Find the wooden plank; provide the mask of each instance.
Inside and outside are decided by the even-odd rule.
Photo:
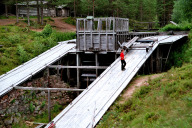
[[[68,68],[81,69],[105,69],[109,66],[69,66],[55,65],[50,65],[47,67],[52,68],[56,68],[60,69],[64,68]]]
[[[70,88],[46,88],[32,87],[25,87],[21,86],[17,86],[15,87],[14,88],[14,89],[27,90],[35,90],[46,91],[50,90],[51,91],[84,91],[84,89]]]
[[[85,77],[97,77],[96,74],[83,74],[80,76]]]

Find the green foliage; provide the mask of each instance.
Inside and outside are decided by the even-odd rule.
[[[15,99],[14,99],[10,102],[11,104],[15,103]]]
[[[44,108],[44,107],[46,103],[47,102],[43,101],[40,107],[40,108]]]
[[[10,35],[8,38],[8,39],[12,44],[16,44],[20,42],[20,35]]]
[[[29,109],[32,114],[33,111],[34,113],[35,107],[32,102],[29,104]]]
[[[174,2],[174,7],[173,11],[172,18],[175,22],[180,23],[184,21],[192,22],[192,7],[191,9],[192,5],[192,1],[188,0],[178,0]]]
[[[165,73],[159,78],[154,79],[148,81],[149,85],[145,87],[141,88],[134,92],[134,95],[129,99],[124,104],[118,102],[123,100],[120,99],[115,102],[113,106],[111,106],[110,110],[105,114],[97,127],[99,128],[108,127],[122,127],[120,128],[128,127],[132,127],[136,128],[147,127],[145,128],[152,127],[156,128],[169,127],[185,127],[187,128],[192,126],[191,122],[192,114],[191,116],[192,110],[192,77],[191,79],[192,73],[192,64],[186,64],[179,68],[173,68],[166,73]]]
[[[140,98],[145,96],[150,90],[150,86],[143,86],[135,93],[135,97],[136,97]]]
[[[63,21],[69,24],[76,26],[76,18],[70,17],[66,17],[68,18],[64,18]]]
[[[44,28],[42,32],[43,36],[45,37],[49,37],[52,33],[52,29],[51,25],[47,24]]]
[[[178,25],[178,26],[171,24],[169,24],[162,28],[160,31],[190,31],[192,28],[192,24],[187,22],[184,22]]]
[[[58,104],[59,103],[55,104],[52,111],[55,112],[60,112],[63,108],[63,106]]]
[[[17,50],[17,54],[19,55],[19,59],[20,63],[23,63],[29,60],[28,54],[27,53],[21,45],[18,45]]]
[[[46,25],[45,29],[41,32],[35,32],[26,30],[29,28],[20,28],[16,26],[0,26],[0,44],[3,45],[3,48],[0,48],[0,75],[16,67],[34,57],[51,48],[58,44],[56,43],[58,42],[73,39],[75,38],[76,34],[71,32],[67,33],[53,31],[50,25]]]

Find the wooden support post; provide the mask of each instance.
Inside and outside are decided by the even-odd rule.
[[[46,73],[47,85],[49,88],[49,78],[50,74],[49,67],[47,67],[46,69],[47,75]]]
[[[57,76],[59,76],[59,68],[57,68]]]
[[[77,87],[79,90],[80,86],[80,77],[79,79],[80,75],[80,71],[77,67]],[[79,66],[80,64],[80,58],[79,53],[76,53],[76,66]]]
[[[51,103],[50,94],[50,90],[48,90],[48,110],[49,122],[51,121],[51,109],[50,111],[51,107]]]
[[[159,55],[159,47],[157,47],[156,52],[156,72],[159,73],[160,71],[160,65],[159,58],[160,60]]]
[[[95,53],[95,65],[98,66],[99,66],[98,59],[98,53]],[[96,77],[98,77],[98,69],[96,67]]]
[[[150,71],[152,75],[153,72],[153,54],[151,54],[150,59]]]
[[[145,73],[145,62],[143,65],[143,76]]]
[[[70,81],[70,68],[67,68],[67,81]],[[69,66],[69,59],[67,62],[67,66]]]
[[[89,85],[89,77],[87,75],[87,88]]]

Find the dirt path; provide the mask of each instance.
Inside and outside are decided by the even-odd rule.
[[[75,32],[76,31],[76,27],[72,25],[66,23],[61,20],[64,18],[59,18],[61,17],[57,18],[52,18],[54,21],[55,22],[50,25],[57,27],[55,28],[58,30],[64,32],[70,31]]]
[[[149,79],[154,79],[161,76],[163,74],[155,74],[150,76],[145,76],[137,78],[130,83],[131,86],[126,89],[122,96],[123,98],[122,102],[121,100],[120,103],[120,104],[125,102],[129,97],[130,99],[136,89],[142,86],[144,86],[148,85],[148,79],[151,78]]]
[[[8,25],[11,24],[15,24],[16,23],[16,19],[0,19],[0,26]]]
[[[72,25],[66,23],[61,20],[64,18],[60,17],[56,17],[58,18],[51,18],[55,21],[50,23],[52,27],[53,26],[56,30],[63,32],[74,32],[76,31],[76,27]],[[10,24],[14,24],[16,23],[16,19],[0,19],[0,26],[8,25]],[[42,31],[42,29],[39,29],[31,28],[31,30],[36,31]],[[23,23],[24,24],[25,24],[24,26],[27,24]],[[20,24],[22,23],[21,21]]]

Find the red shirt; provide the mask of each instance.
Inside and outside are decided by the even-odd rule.
[[[120,55],[122,61],[123,59],[124,61],[124,53],[122,51]]]

